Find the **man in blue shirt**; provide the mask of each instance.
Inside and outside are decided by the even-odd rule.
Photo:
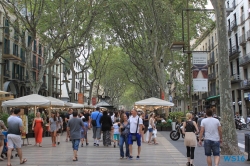
[[[94,112],[93,111],[90,118],[91,124],[93,130],[94,146],[99,146],[99,141],[101,137],[101,127],[100,120],[103,115],[102,114],[101,112],[100,114],[100,109],[98,106]],[[96,124],[94,127],[93,124]],[[95,123],[92,122],[95,121]]]

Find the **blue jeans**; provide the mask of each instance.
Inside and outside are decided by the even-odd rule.
[[[124,157],[124,153],[123,146],[125,142],[126,150],[126,157],[129,157],[129,149],[128,140],[128,136],[120,135],[120,141],[119,139],[120,143],[119,141],[120,153],[120,157]]]
[[[73,150],[74,150],[78,151],[79,143],[80,143],[80,139],[73,139],[72,142],[72,146]]]

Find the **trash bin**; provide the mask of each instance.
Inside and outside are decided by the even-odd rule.
[[[245,136],[245,152],[248,153],[248,161],[250,161],[250,133],[246,133]]]
[[[176,124],[176,122],[171,122],[172,126],[172,131],[175,130]]]

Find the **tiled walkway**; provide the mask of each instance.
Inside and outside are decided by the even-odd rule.
[[[118,166],[122,165],[127,166],[127,165],[140,166],[150,166],[154,165],[159,166],[185,166],[186,158],[165,138],[159,133],[157,136],[158,145],[152,145],[142,144],[142,149],[141,156],[140,160],[132,159],[134,160],[122,159],[122,161],[119,157],[119,148],[109,147],[103,147],[102,145],[98,147],[93,147],[93,140],[91,139],[92,133],[91,131],[88,132],[89,142],[89,146],[79,147],[78,157],[78,161],[74,162],[72,160],[72,153],[71,142],[65,142],[65,133],[61,138],[61,144],[56,147],[51,147],[51,141],[50,137],[43,138],[43,147],[34,147],[34,138],[30,138],[29,142],[33,145],[23,146],[23,156],[29,160],[23,165],[30,166],[67,166],[71,165],[88,166],[100,166],[98,165],[107,166]],[[19,165],[19,158],[15,157],[11,160],[13,166]],[[1,166],[7,165],[7,160],[5,160],[0,162]],[[134,146],[133,153],[134,157],[136,156],[137,152],[136,146]]]

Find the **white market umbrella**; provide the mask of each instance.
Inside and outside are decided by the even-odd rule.
[[[152,97],[147,99],[146,99],[135,102],[135,106],[166,106],[170,107],[174,106],[174,103],[171,103],[171,102],[156,98]]]
[[[0,91],[0,95],[7,94],[12,94],[10,92],[2,91]]]
[[[61,107],[65,106],[64,100],[63,102],[62,100],[49,96],[44,98],[48,98],[46,99],[50,100],[51,104],[51,106],[61,106]]]
[[[73,106],[70,106],[70,108],[84,108],[84,104],[74,103],[69,103]]]
[[[95,107],[113,107],[111,105],[104,101],[100,101],[102,102],[97,103]]]
[[[18,98],[12,100],[4,101],[2,104],[3,107],[11,107],[28,106],[41,106],[45,107],[47,106],[51,106],[51,101],[45,97],[37,94],[33,94],[29,95]]]

